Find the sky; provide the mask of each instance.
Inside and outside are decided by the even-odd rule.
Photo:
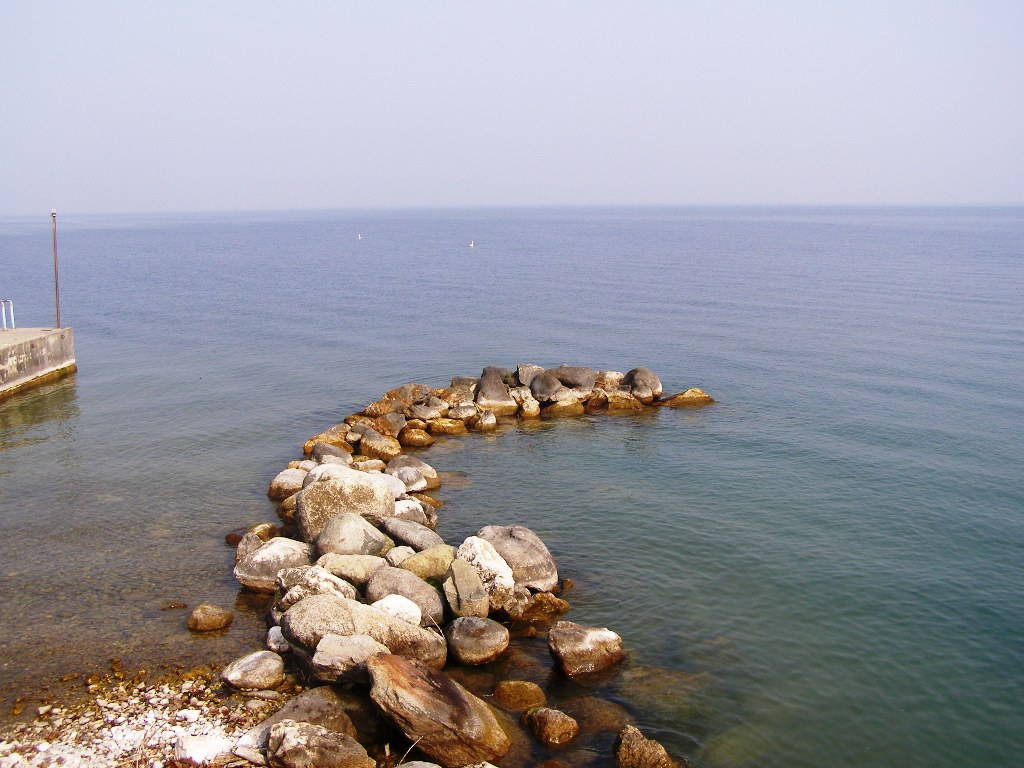
[[[140,2],[3,0],[0,11],[0,215],[28,215],[56,208],[80,213],[462,206],[795,204],[1013,204],[1024,200],[1024,3],[977,0],[913,2],[658,2],[527,0],[517,2],[209,1]]]

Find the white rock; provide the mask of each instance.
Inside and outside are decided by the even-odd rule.
[[[221,679],[238,688],[257,690],[273,688],[280,684],[284,679],[284,663],[280,656],[272,651],[264,650],[248,654],[232,662],[223,669]]]
[[[397,594],[390,594],[370,604],[375,608],[419,627],[422,619],[422,612],[418,605],[407,597]]]
[[[492,610],[500,609],[512,597],[515,584],[511,567],[498,553],[490,542],[472,535],[466,539],[456,552],[456,558],[465,561],[476,569],[490,600]]]
[[[196,722],[199,718],[201,714],[200,710],[196,709],[182,709],[177,714],[177,719],[185,722],[192,723]]]
[[[222,735],[213,734],[203,735],[185,735],[178,737],[174,747],[174,760],[195,766],[205,766],[211,764],[220,757],[231,753],[233,741]]]
[[[302,489],[307,474],[306,470],[294,468],[284,470],[274,477],[270,484],[268,491],[268,495],[272,499],[277,500],[281,500]]]

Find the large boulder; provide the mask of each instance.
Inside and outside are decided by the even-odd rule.
[[[631,725],[625,725],[620,732],[616,741],[615,752],[618,768],[677,768],[677,764],[668,754],[664,747],[657,741],[645,738],[638,728]]]
[[[509,643],[509,632],[506,627],[488,618],[470,617],[458,617],[446,627],[444,632],[448,645],[449,654],[457,662],[468,665],[480,665],[494,660],[505,651]]]
[[[367,555],[382,556],[394,546],[394,542],[358,514],[343,513],[329,520],[316,541],[319,552],[323,554],[330,553],[345,555]]]
[[[489,525],[479,530],[475,535],[489,542],[511,568],[515,584],[539,591],[553,591],[558,585],[558,574],[556,564],[547,547],[534,531],[522,525],[503,526]]]
[[[582,392],[588,392],[594,388],[598,372],[593,369],[584,367],[563,365],[549,371],[552,375],[560,381],[564,386],[578,390]]]
[[[662,384],[659,377],[650,369],[639,367],[631,370],[626,373],[622,381],[622,386],[627,387],[633,396],[642,402],[647,404],[659,398],[662,393]]]
[[[382,527],[395,541],[406,544],[416,550],[421,551],[436,546],[445,544],[443,539],[435,532],[423,525],[412,521],[393,517],[383,522]]]
[[[554,624],[548,632],[548,643],[551,654],[566,674],[572,676],[599,672],[619,662],[625,658],[621,637],[607,628],[588,627],[562,620]]]
[[[535,399],[541,403],[547,402],[553,400],[557,393],[563,389],[563,384],[551,373],[546,371],[536,375],[532,380],[530,386],[531,393]]]
[[[314,676],[321,681],[330,683],[343,682],[367,682],[368,678],[365,663],[370,656],[380,653],[389,653],[388,648],[368,635],[341,635],[329,634],[322,637],[315,650],[310,663]]]
[[[299,468],[292,468],[283,470],[273,478],[268,489],[268,497],[273,500],[280,501],[301,490],[307,471]]]
[[[359,588],[363,586],[375,570],[386,565],[386,561],[382,557],[369,555],[343,555],[335,553],[327,553],[319,558],[316,564],[333,574]]]
[[[444,579],[455,556],[455,548],[446,544],[440,544],[423,550],[401,562],[400,567],[413,573],[424,580],[433,580],[438,582]]]
[[[481,377],[476,392],[475,402],[479,407],[490,411],[496,415],[514,415],[518,409],[518,405],[510,394],[509,389],[498,370],[493,368],[486,368]]]
[[[392,653],[417,659],[431,666],[442,668],[446,659],[446,645],[441,635],[416,626],[356,601],[332,595],[317,595],[305,599],[290,608],[284,615],[281,623],[283,634],[289,642],[312,653],[325,634],[351,635],[366,634],[387,647]]]
[[[293,698],[288,700],[277,712],[249,730],[239,738],[233,751],[237,755],[259,765],[265,764],[263,753],[266,748],[271,728],[275,724],[288,719],[322,726],[328,730],[355,736],[356,730],[344,707],[344,703],[337,691],[327,686],[322,686],[303,691]]]
[[[221,679],[233,686],[245,690],[262,690],[278,687],[284,680],[284,664],[282,659],[278,654],[268,650],[262,650],[250,653],[228,664],[221,673]]]
[[[492,610],[500,610],[512,596],[515,586],[512,569],[498,553],[490,542],[475,536],[470,536],[462,543],[456,553],[456,558],[465,561],[475,569],[488,595]]]
[[[340,465],[323,465],[333,470],[306,486],[296,503],[295,521],[300,534],[305,541],[314,541],[321,533],[329,520],[345,511],[372,519],[385,519],[394,513],[394,498],[387,488],[371,479],[372,475]]]
[[[375,768],[377,762],[369,757],[365,749],[350,735],[329,730],[320,726],[292,720],[282,720],[272,726],[268,734],[267,757],[270,768]]]
[[[457,617],[466,616],[488,617],[490,609],[490,599],[476,568],[464,560],[455,559],[451,562],[443,583],[443,590],[447,601],[452,613]]]
[[[444,608],[441,595],[437,589],[408,570],[387,566],[374,572],[366,584],[365,591],[366,599],[371,602],[379,600],[388,595],[396,594],[408,598],[419,607],[422,615],[421,622],[423,626],[440,625],[444,618]]]
[[[418,748],[444,766],[452,768],[496,760],[509,752],[510,740],[489,706],[446,675],[417,662],[392,655],[371,657],[366,663],[372,680],[371,698]]]
[[[311,546],[308,544],[284,537],[275,537],[258,548],[249,552],[239,560],[234,569],[234,576],[242,585],[254,591],[273,592],[276,588],[276,578],[279,570],[286,568],[310,564]]]
[[[519,364],[516,371],[517,379],[520,385],[525,387],[529,387],[536,376],[544,372],[545,369],[541,366],[534,364]]]

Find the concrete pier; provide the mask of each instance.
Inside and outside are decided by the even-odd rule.
[[[73,333],[72,328],[21,328],[14,330],[0,330],[0,400],[26,388],[57,379],[76,370]]]

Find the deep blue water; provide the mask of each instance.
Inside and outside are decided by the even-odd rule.
[[[524,522],[542,534],[576,585],[571,619],[615,628],[632,651],[631,663],[606,691],[634,708],[642,727],[703,766],[997,766],[1018,764],[1024,744],[1024,395],[1024,209],[569,209],[555,210],[251,214],[61,219],[64,320],[75,327],[80,374],[0,405],[0,685],[12,695],[64,673],[99,666],[112,655],[149,667],[176,660],[222,660],[258,642],[259,613],[239,598],[240,618],[224,638],[190,638],[179,612],[159,610],[170,599],[236,601],[224,532],[274,515],[263,494],[267,482],[309,436],[405,380],[441,385],[453,374],[476,374],[485,364],[572,363],[625,370],[640,364],[657,369],[670,392],[700,385],[720,400],[707,410],[579,419],[448,441],[426,457],[440,468],[466,473],[464,486],[446,488],[441,530],[452,541],[489,522]],[[0,222],[0,294],[15,298],[20,326],[52,323],[48,219]]]

